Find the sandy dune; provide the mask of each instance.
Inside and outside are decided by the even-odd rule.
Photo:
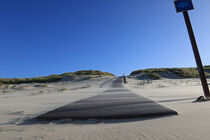
[[[197,97],[203,94],[199,79],[181,79],[177,80],[165,79],[154,81],[148,84],[143,84],[143,81],[131,79],[128,79],[128,83],[124,86],[140,95],[147,97],[178,112],[178,116],[158,118],[140,119],[107,120],[96,120],[80,121],[64,120],[49,122],[39,122],[32,119],[41,114],[64,105],[78,100],[97,95],[106,90],[110,87],[113,77],[105,77],[103,78],[98,78],[76,82],[65,82],[53,83],[45,85],[35,84],[30,84],[12,85],[0,88],[0,139],[5,140],[9,139],[13,140],[38,140],[42,139],[51,140],[63,140],[67,139],[74,140],[140,140],[138,139],[147,140],[181,140],[196,140],[200,139],[204,140],[208,140],[210,136],[209,129],[210,131],[210,102],[196,103],[192,103]]]

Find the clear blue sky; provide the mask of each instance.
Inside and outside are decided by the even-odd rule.
[[[195,66],[195,62],[188,35],[182,14],[177,14],[174,7],[173,0],[0,0],[0,58],[1,62],[0,69],[0,77],[5,78],[7,77],[12,78],[31,77],[58,74],[80,70],[86,70],[90,69],[111,72],[117,75],[128,74],[134,70],[148,68],[173,67],[191,67]],[[193,0],[194,4],[195,10],[189,12],[204,66],[210,64],[210,0]]]

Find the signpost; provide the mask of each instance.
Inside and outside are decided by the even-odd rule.
[[[209,87],[208,86],[204,71],[202,64],[202,63],[199,52],[194,34],[191,23],[188,13],[188,10],[193,10],[194,8],[192,1],[193,0],[174,0],[174,2],[176,9],[177,13],[179,12],[183,12],[183,14],[188,31],[188,32],[190,39],[192,47],[194,53],[195,61],[196,59],[197,68],[201,81],[204,93],[206,99],[210,99]]]
[[[193,0],[174,0],[174,2],[176,9],[177,13],[180,12],[188,11],[189,10],[193,10],[194,8],[192,1]]]

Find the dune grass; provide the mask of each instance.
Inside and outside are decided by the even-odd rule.
[[[197,68],[156,68],[152,69],[148,69],[138,70],[131,72],[131,74],[130,75],[145,74],[152,79],[161,79],[162,75],[165,74],[170,74],[168,75],[172,74],[175,75],[179,78],[199,78],[199,74],[197,70]],[[204,66],[204,69],[206,77],[210,78],[210,66]]]
[[[150,79],[156,80],[161,79],[161,76],[159,74],[153,73],[149,73],[147,74]]]
[[[64,73],[59,75],[55,74],[47,76],[42,77],[26,78],[11,78],[13,79],[9,78],[0,78],[0,85],[5,84],[13,84],[30,83],[41,83],[56,82],[61,80],[64,76],[69,75],[73,76],[74,74],[75,76],[82,75],[90,75],[107,76],[114,76],[113,74],[106,72],[97,71],[91,70],[81,70],[83,71],[79,71],[71,73]],[[90,79],[93,77],[89,76],[86,80]]]

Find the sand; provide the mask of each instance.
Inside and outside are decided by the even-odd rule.
[[[193,102],[197,97],[203,94],[199,79],[163,79],[144,84],[142,80],[129,79],[125,87],[142,96],[146,97],[155,101],[178,112],[178,116],[165,117],[157,118],[137,119],[109,120],[90,120],[84,121],[62,120],[50,122],[39,122],[34,120],[33,118],[39,115],[69,103],[97,95],[108,89],[114,79],[113,77],[102,77],[88,80],[73,82],[68,82],[48,83],[47,85],[33,84],[10,85],[10,86],[0,88],[0,140],[22,140],[42,140],[40,139],[49,140],[120,140],[190,140],[196,140],[200,139],[205,140],[210,140],[210,102],[194,103]]]

